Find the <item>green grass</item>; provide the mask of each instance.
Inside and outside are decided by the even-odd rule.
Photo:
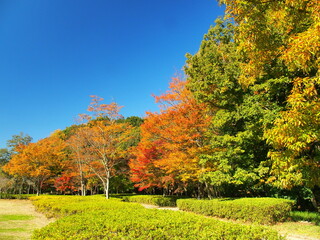
[[[311,237],[316,239],[320,239],[320,226],[317,226],[311,223],[297,222],[286,222],[275,225],[274,224],[271,228],[283,234],[284,235],[300,235],[306,237]]]
[[[34,218],[33,216],[25,215],[0,215],[0,240],[4,240],[15,239],[13,240],[20,239],[24,239],[23,237],[21,238],[21,234],[23,234],[23,236],[26,231],[28,231],[27,223],[26,222]]]
[[[296,222],[301,221],[311,222],[319,226],[320,224],[320,214],[315,212],[308,212],[293,211],[290,215],[291,220]]]
[[[25,215],[0,215],[0,222],[7,221],[22,220],[30,220],[34,218],[33,216]]]
[[[11,232],[21,232],[25,231],[25,228],[2,228],[4,229],[0,228],[0,233],[6,232],[4,233]]]

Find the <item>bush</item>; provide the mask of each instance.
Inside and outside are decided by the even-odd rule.
[[[189,211],[210,216],[214,216],[218,217],[239,220],[237,219],[262,224],[274,224],[278,222],[285,221],[289,216],[294,202],[291,200],[271,198],[243,198],[239,199],[221,199],[207,200],[185,199],[181,199],[177,200],[177,206],[182,210]]]
[[[175,207],[176,205],[176,200],[179,198],[175,196],[170,196],[152,195],[135,195],[133,196],[124,196],[123,199],[124,201],[131,202],[135,202],[147,204],[150,204],[163,207]]]
[[[37,211],[43,212],[48,218],[53,217],[58,218],[74,214],[82,213],[87,211],[92,212],[103,210],[103,211],[113,209],[115,210],[120,209],[135,208],[140,209],[144,208],[139,204],[134,204],[129,207],[128,204],[121,202],[121,199],[110,199],[107,201],[104,196],[100,195],[96,195],[94,196],[85,196],[87,197],[79,196],[44,196],[34,197],[30,198]]]
[[[106,200],[102,198],[94,197],[61,197],[52,198],[45,197],[34,198],[36,206],[46,206],[42,209],[48,209],[57,213],[68,212],[67,216],[63,217],[41,229],[34,232],[32,239],[138,239],[241,239],[283,239],[276,231],[260,226],[247,226],[231,223],[223,222],[185,212],[177,212],[166,210],[146,209],[138,204],[122,202],[118,200]]]

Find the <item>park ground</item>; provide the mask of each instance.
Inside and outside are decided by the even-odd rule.
[[[31,239],[31,237],[33,230],[40,228],[48,224],[55,219],[47,219],[43,214],[36,212],[34,207],[30,200],[8,200],[0,199],[0,240],[20,240]]]
[[[43,227],[53,221],[55,219],[48,219],[42,214],[36,211],[31,201],[27,200],[6,200],[0,199],[0,240],[20,240],[31,239],[31,237],[33,230]],[[320,227],[310,223],[306,222],[288,222],[284,223],[280,223],[271,227],[280,232],[281,234],[286,235],[288,240],[313,240],[320,239]],[[151,205],[142,204],[147,208],[157,208],[162,209],[179,210],[176,208],[161,208]]]

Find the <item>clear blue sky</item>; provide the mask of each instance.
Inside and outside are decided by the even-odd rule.
[[[121,113],[125,116],[145,116],[145,111],[157,111],[157,106],[151,96],[165,91],[173,75],[181,70],[185,62],[185,53],[196,53],[204,35],[217,16],[223,16],[223,8],[214,0],[59,0],[0,0],[0,74],[1,84],[0,105],[1,109],[0,126],[0,148],[6,147],[6,141],[19,132],[27,133],[36,140],[46,137],[56,129],[62,129],[73,124],[78,113],[85,113],[90,100],[89,95],[97,95],[104,98],[106,104],[113,100],[124,107]]]

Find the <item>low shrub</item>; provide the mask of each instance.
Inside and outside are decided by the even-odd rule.
[[[218,217],[239,220],[237,219],[262,224],[274,224],[278,222],[285,221],[289,216],[294,202],[290,200],[273,198],[243,198],[239,199],[220,199],[208,200],[186,199],[177,199],[177,206],[182,210],[189,211],[210,216],[214,216]]]
[[[33,199],[38,206],[43,206],[50,211],[59,212],[64,212],[66,208],[70,208],[67,215],[41,229],[35,231],[32,238],[37,240],[42,239],[119,239],[204,239],[284,239],[277,232],[266,227],[258,226],[241,225],[237,224],[224,222],[185,212],[176,212],[168,210],[146,209],[138,204],[122,202],[118,200],[106,200],[102,198],[94,197],[82,197],[82,199],[75,197],[63,197],[51,198],[46,197]],[[71,214],[71,209],[76,210],[75,213]]]
[[[92,212],[102,210],[118,209],[137,208],[144,209],[140,204],[134,204],[130,207],[119,199],[110,199],[106,201],[105,197],[101,195],[96,195],[94,196],[85,196],[87,197],[79,196],[44,196],[34,197],[30,198],[37,211],[43,212],[47,217],[52,218],[50,217],[58,218],[74,214],[86,212],[87,211]],[[105,204],[108,202],[110,204]]]
[[[130,202],[136,202],[141,203],[154,205],[164,207],[175,207],[176,205],[176,200],[179,198],[176,196],[170,196],[152,195],[135,195],[131,196],[124,196],[121,198],[125,201]]]

